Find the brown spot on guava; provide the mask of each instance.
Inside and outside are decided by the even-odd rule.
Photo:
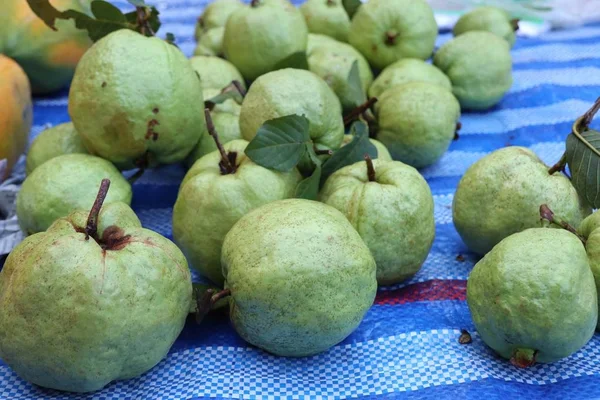
[[[154,114],[158,114],[159,110],[158,106],[157,108],[156,106],[155,109],[154,107],[152,111]]]
[[[101,86],[103,88],[107,86],[107,83],[105,82],[103,82]]]
[[[154,131],[154,127],[160,123],[155,119],[153,119],[148,122],[146,135],[145,136],[146,139],[153,139],[151,140],[155,141],[158,139],[159,135],[158,133]]]
[[[113,225],[105,229],[102,236],[101,240],[101,244],[102,248],[108,251],[115,251],[123,249],[125,246],[131,242],[131,235],[125,235],[123,230],[118,227]]]

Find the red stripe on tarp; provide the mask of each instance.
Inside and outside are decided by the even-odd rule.
[[[463,280],[432,280],[413,284],[408,286],[394,290],[378,291],[374,304],[385,305],[392,305],[423,301],[460,300],[466,300],[466,287],[467,281]]]

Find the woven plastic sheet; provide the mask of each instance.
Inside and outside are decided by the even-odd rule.
[[[436,237],[431,253],[421,271],[410,281],[397,286],[380,288],[375,302],[358,329],[342,343],[322,355],[300,359],[277,358],[247,345],[235,333],[224,314],[209,315],[200,327],[191,318],[167,358],[142,377],[112,384],[102,391],[86,395],[67,394],[38,388],[20,379],[0,360],[0,399],[89,399],[106,400],[141,399],[146,400],[219,398],[230,399],[337,399],[349,397],[371,399],[433,398],[494,399],[519,398],[575,399],[600,397],[600,336],[596,335],[584,349],[560,362],[519,371],[494,355],[475,333],[465,300],[467,277],[477,258],[468,252],[452,225],[451,206],[454,191],[461,176],[471,164],[493,150],[510,145],[531,147],[548,165],[558,160],[564,149],[564,141],[575,118],[583,113],[600,94],[600,25],[589,25],[574,30],[553,32],[537,38],[520,38],[512,51],[514,66],[514,86],[499,105],[485,113],[463,113],[460,137],[438,163],[421,171],[431,186],[435,201]],[[172,209],[185,168],[179,164],[151,170],[134,184],[133,206],[145,226],[171,238]],[[189,55],[194,51],[193,30],[196,18],[207,1],[165,0],[157,2],[163,23],[160,33],[173,32],[182,51]],[[67,110],[67,90],[54,97],[35,100],[33,138],[47,125],[69,121]],[[461,327],[473,333],[473,343],[465,346],[458,343]],[[450,34],[441,34],[437,45],[450,39]]]

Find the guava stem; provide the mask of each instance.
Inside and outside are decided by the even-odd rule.
[[[592,106],[582,117],[578,127],[581,129],[587,130],[587,129],[598,111],[600,110],[600,97],[599,97]]]
[[[156,35],[148,22],[149,16],[146,7],[136,7],[137,19],[137,23],[140,29],[140,33],[145,36],[148,32],[152,36]]]
[[[97,228],[98,216],[108,192],[110,185],[110,179],[103,179],[100,186],[99,190],[93,205],[88,216],[87,222],[85,230],[86,236],[86,240],[88,240],[90,236],[96,240]]]
[[[233,80],[232,83],[234,87],[235,87],[242,97],[243,98],[245,98],[247,92],[242,85],[238,80]]]
[[[252,0],[250,4],[251,7],[258,7],[260,4],[260,0]]]
[[[545,204],[540,206],[540,216],[542,220],[546,220],[553,224],[554,224],[572,233],[577,236],[579,240],[581,240],[584,245],[586,244],[585,238],[578,233],[576,229],[565,220],[560,217],[556,216],[552,210]]]
[[[205,108],[205,116],[207,127],[209,133],[213,138],[219,151],[221,156],[221,160],[219,164],[222,174],[231,174],[236,172],[235,163],[232,163],[227,153],[219,140],[210,112],[210,108]]]
[[[458,340],[459,342],[459,344],[468,344],[472,343],[472,338],[469,332],[465,329],[461,329],[461,335],[460,335]]]
[[[344,118],[344,125],[348,125],[361,115],[361,114],[370,109],[370,107],[374,105],[378,100],[376,97],[372,97],[362,104],[358,106],[349,112]]]
[[[551,167],[548,171],[549,175],[553,175],[555,173],[559,171],[564,173],[567,162],[566,157],[566,153],[563,153],[563,154],[558,162]]]
[[[197,302],[196,321],[199,325],[215,304],[217,302],[223,298],[231,295],[230,289],[225,289],[216,293],[214,289],[207,289],[202,296],[198,298]]]
[[[336,4],[337,3],[333,0],[327,0],[326,4],[329,6],[335,6]]]
[[[459,132],[462,127],[462,124],[459,120],[456,124],[455,128],[455,132],[453,140],[458,140],[460,136],[459,137]]]
[[[376,174],[372,160],[368,154],[365,154],[364,157],[367,167],[367,176],[369,181],[371,182],[375,182],[376,180]]]
[[[536,363],[536,359],[538,351],[530,349],[516,349],[513,353],[510,359],[511,364],[519,368],[527,368],[532,366]]]
[[[315,148],[314,147],[315,154],[320,155],[333,155],[333,151],[332,150],[328,150],[324,149],[323,150]]]
[[[520,20],[517,18],[513,19],[511,19],[510,22],[512,27],[515,32],[519,30],[519,24]]]
[[[385,34],[385,43],[388,45],[394,45],[398,36],[398,33],[395,31],[387,31]]]

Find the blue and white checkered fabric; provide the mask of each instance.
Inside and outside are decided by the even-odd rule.
[[[421,271],[410,281],[394,287],[380,288],[377,300],[356,332],[342,343],[322,355],[301,359],[278,358],[246,345],[230,327],[225,315],[210,315],[200,327],[190,321],[166,359],[142,377],[112,384],[99,393],[76,395],[40,389],[20,379],[0,360],[0,399],[87,399],[108,400],[141,399],[337,399],[353,397],[371,399],[422,398],[482,398],[491,399],[522,398],[600,398],[600,335],[596,335],[585,348],[567,359],[550,365],[539,365],[527,370],[517,370],[495,356],[474,333],[472,345],[459,345],[457,341],[461,328],[474,330],[464,298],[465,282],[476,258],[468,252],[452,226],[451,209],[453,194],[460,177],[471,164],[494,149],[509,145],[519,145],[531,148],[547,163],[557,162],[564,149],[564,140],[575,118],[583,113],[600,94],[600,24],[567,31],[553,32],[534,39],[520,38],[512,51],[514,66],[514,85],[500,104],[486,113],[463,113],[460,136],[439,163],[423,170],[435,196],[436,239],[429,257]],[[171,238],[171,214],[179,183],[185,172],[183,166],[171,165],[148,172],[134,186],[133,207],[146,227]],[[208,0],[154,0],[161,12],[163,34],[173,32],[182,51],[190,55],[194,50],[193,31],[195,20]],[[32,138],[47,126],[69,121],[65,91],[54,97],[37,99],[34,108],[35,122]],[[439,36],[438,45],[448,40],[450,34]]]

